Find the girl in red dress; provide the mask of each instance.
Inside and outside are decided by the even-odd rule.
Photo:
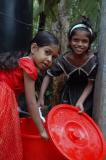
[[[40,134],[43,138],[48,139],[48,136],[40,118],[35,95],[35,82],[38,77],[38,68],[42,70],[46,69],[51,66],[53,57],[57,57],[58,53],[59,47],[58,41],[54,35],[48,32],[44,31],[37,33],[31,43],[29,56],[21,57],[19,52],[3,53],[0,54],[0,159],[3,160],[22,160],[22,145],[20,131],[20,124],[19,120],[18,109],[17,110],[18,105],[16,99],[17,95],[18,95],[24,91],[25,91],[26,99],[28,110],[30,114],[38,128]]]

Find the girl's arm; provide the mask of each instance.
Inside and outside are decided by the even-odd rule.
[[[39,107],[42,106],[40,107],[44,107],[44,96],[50,82],[51,78],[50,76],[46,75],[43,80],[40,91],[38,103]]]
[[[28,110],[35,123],[36,124],[41,136],[46,139],[48,138],[48,136],[45,129],[43,125],[39,114],[39,110],[37,106],[37,103],[35,95],[35,81],[30,78],[28,74],[24,72],[24,78],[25,92],[26,100],[28,108]]]
[[[83,104],[88,96],[91,92],[93,87],[93,83],[95,83],[91,80],[88,80],[88,83],[81,95],[76,104],[76,106],[80,108],[81,109],[80,112],[83,112],[84,111],[84,107]]]

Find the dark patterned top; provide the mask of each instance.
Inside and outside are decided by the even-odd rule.
[[[63,73],[66,75],[67,79],[64,84],[64,86],[61,93],[62,93],[60,100],[60,103],[66,103],[74,105],[76,104],[76,102],[82,93],[88,82],[88,80],[90,80],[94,81],[96,77],[98,63],[97,61],[97,57],[96,55],[92,55],[84,64],[79,67],[76,66],[70,63],[65,57],[65,55],[60,55],[60,57],[59,57],[51,68],[47,70],[47,74],[52,77],[57,76],[58,76]],[[93,97],[92,93],[91,93],[86,100],[84,104],[85,104],[84,106],[86,111],[92,108],[92,101]]]

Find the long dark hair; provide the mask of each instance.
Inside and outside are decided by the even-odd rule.
[[[16,67],[18,64],[18,59],[24,56],[24,52],[18,51],[12,51],[8,52],[0,53],[0,70],[9,70]]]
[[[20,51],[13,51],[2,53],[0,53],[0,70],[9,70],[15,68],[18,64],[18,59],[22,57],[27,56],[30,54],[30,48],[32,43],[36,43],[39,47],[48,46],[52,44],[57,45],[59,45],[58,39],[51,33],[46,31],[41,31],[40,33],[39,31],[31,41],[28,48],[28,52]]]

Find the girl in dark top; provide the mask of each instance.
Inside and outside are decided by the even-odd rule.
[[[74,105],[80,108],[80,112],[86,111],[91,117],[92,112],[93,100],[93,88],[96,75],[97,71],[97,58],[95,54],[90,50],[91,45],[95,38],[95,34],[91,26],[88,18],[83,17],[81,21],[73,26],[73,27],[69,29],[68,38],[70,51],[69,51],[63,55],[60,55],[55,62],[55,63],[51,68],[47,70],[47,74],[44,78],[41,88],[38,104],[43,107],[44,107],[44,94],[52,77],[60,75],[60,74],[64,73],[66,77],[66,80],[62,89],[60,100],[60,103],[64,103]]]

